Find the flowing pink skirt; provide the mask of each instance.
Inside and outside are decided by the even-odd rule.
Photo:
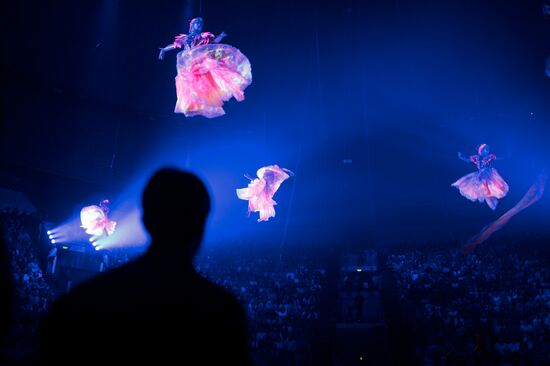
[[[263,221],[268,221],[270,218],[275,216],[275,211],[274,207],[277,203],[272,198],[272,196],[266,188],[266,180],[259,178],[250,182],[247,188],[241,188],[236,190],[238,198],[244,200],[248,200],[248,212],[259,212],[259,217],[258,222]]]
[[[99,206],[93,205],[91,206],[87,206],[81,209],[80,216],[81,220],[82,228],[84,228],[87,234],[92,235],[101,236],[106,232],[108,236],[113,234],[116,228],[116,222],[109,220],[102,209]]]
[[[498,202],[497,200],[505,197],[509,190],[509,186],[494,168],[487,168],[479,171],[471,173],[461,178],[451,185],[459,189],[461,195],[472,201],[486,202],[492,209],[495,209]]]
[[[187,117],[201,115],[210,118],[221,116],[225,113],[222,107],[224,102],[234,97],[238,101],[244,100],[244,90],[252,81],[251,66],[249,60],[236,48],[222,44],[208,44],[179,52],[177,56],[177,68],[178,74],[175,79],[177,95],[177,102],[175,108],[175,113],[182,113]]]
[[[258,178],[251,181],[246,188],[236,189],[237,197],[243,200],[248,200],[248,212],[259,212],[259,217],[258,222],[264,221],[268,221],[270,217],[275,217],[275,211],[274,206],[278,203],[272,198],[284,180],[289,178],[292,173],[288,170],[279,168],[278,164],[259,168],[257,174]]]

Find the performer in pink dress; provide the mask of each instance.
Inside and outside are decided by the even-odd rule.
[[[275,211],[274,207],[277,203],[273,199],[274,195],[284,181],[294,174],[289,169],[280,168],[277,164],[260,168],[257,172],[258,178],[254,179],[248,177],[251,181],[246,188],[241,188],[236,190],[238,198],[244,200],[248,200],[248,212],[259,212],[259,217],[258,222],[264,221],[268,221],[270,217],[275,217]]]
[[[84,207],[81,209],[80,216],[82,225],[81,227],[85,229],[86,233],[91,235],[100,236],[104,234],[107,236],[112,235],[115,231],[117,222],[109,220],[108,215],[110,211],[109,206],[109,200],[104,200],[98,205],[93,205]]]
[[[188,34],[181,34],[176,37],[174,43],[160,49],[159,60],[163,59],[166,52],[176,49],[183,48],[177,55],[177,70],[178,74],[175,79],[176,83],[177,101],[175,108],[175,113],[183,113],[186,117],[201,115],[209,118],[221,116],[225,113],[222,107],[224,101],[228,101],[232,96],[238,101],[244,100],[244,90],[252,81],[251,66],[249,60],[237,49],[231,46],[219,43],[227,35],[223,32],[216,36],[209,32],[202,32],[203,19],[199,17],[191,20]]]
[[[477,155],[472,155],[469,159],[465,157],[459,152],[458,155],[461,160],[474,163],[479,171],[468,174],[456,181],[452,186],[458,188],[462,195],[472,201],[486,202],[491,209],[495,211],[499,199],[505,197],[509,190],[509,186],[499,174],[496,169],[492,167],[492,161],[497,159],[495,155],[490,153],[489,145],[483,144],[479,146]]]

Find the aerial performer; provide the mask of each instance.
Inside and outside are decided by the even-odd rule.
[[[209,32],[202,32],[203,24],[203,19],[199,17],[190,20],[189,33],[176,36],[174,42],[160,50],[159,59],[163,59],[166,52],[178,49],[182,49],[177,55],[177,75],[175,79],[177,96],[177,100],[174,113],[182,113],[187,117],[201,115],[210,118],[216,117],[226,114],[222,107],[223,103],[233,97],[238,101],[244,100],[244,90],[252,81],[251,66],[247,57],[234,47],[219,42],[227,35],[223,32],[216,36]]]
[[[116,221],[109,220],[109,214],[110,210],[109,205],[109,200],[102,200],[99,205],[94,205],[83,207],[81,210],[80,215],[82,226],[87,234],[98,236],[104,235],[109,236],[115,232],[116,225]]]
[[[468,240],[468,241],[464,247],[464,251],[466,254],[471,252],[480,244],[486,240],[495,232],[499,230],[503,227],[516,215],[536,202],[541,199],[544,193],[548,173],[545,170],[538,176],[536,180],[531,186],[518,203],[495,221],[486,226],[476,235]]]
[[[277,165],[271,165],[258,169],[257,174],[257,178],[253,179],[245,175],[250,181],[247,188],[241,188],[236,190],[238,198],[244,200],[248,200],[248,212],[259,212],[259,217],[258,222],[264,221],[268,221],[270,217],[275,217],[275,211],[274,207],[277,203],[273,199],[274,195],[285,180],[294,175],[289,169],[281,168]]]
[[[495,210],[499,200],[506,196],[510,187],[499,174],[496,169],[492,167],[492,162],[497,159],[495,155],[491,153],[488,144],[481,144],[478,148],[478,154],[466,158],[459,151],[458,156],[461,160],[474,163],[479,171],[468,174],[452,184],[452,186],[458,188],[462,196],[472,201],[486,202],[491,209]]]

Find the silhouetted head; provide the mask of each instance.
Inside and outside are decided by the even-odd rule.
[[[485,144],[481,144],[478,148],[478,154],[482,156],[485,156],[489,154],[490,150],[489,145]]]
[[[196,17],[198,18],[195,18],[190,21],[189,31],[190,35],[192,33],[197,33],[202,31],[203,25],[203,19],[200,17]]]
[[[198,177],[190,173],[170,168],[164,168],[155,173],[146,186],[142,197],[143,221],[145,226],[152,238],[151,249],[159,253],[181,256],[192,258],[198,249],[203,236],[205,223],[210,210],[210,200],[208,190]]]

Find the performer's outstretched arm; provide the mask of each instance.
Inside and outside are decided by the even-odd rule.
[[[294,174],[291,170],[284,168],[280,168],[290,176],[292,176],[290,177],[294,176]]]
[[[174,44],[171,44],[165,47],[160,49],[159,58],[159,60],[163,60],[164,56],[164,55],[166,52],[174,50],[176,48]]]
[[[226,37],[228,35],[224,32],[221,33],[217,36],[215,38],[213,42],[214,43],[219,43],[223,40],[222,39]]]
[[[463,155],[461,152],[458,152],[458,157],[459,159],[469,163],[471,163],[471,162],[470,158],[468,158],[464,156]]]

